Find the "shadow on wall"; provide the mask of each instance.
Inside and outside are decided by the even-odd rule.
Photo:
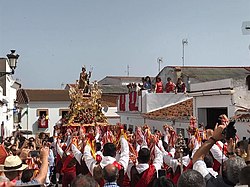
[[[38,121],[37,121],[33,123],[32,126],[32,130],[33,134],[38,134],[36,133],[44,132],[48,130],[48,128],[38,128],[39,124],[38,125]]]

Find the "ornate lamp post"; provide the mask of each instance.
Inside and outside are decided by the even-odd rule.
[[[14,74],[14,71],[16,67],[17,61],[17,60],[19,57],[19,55],[15,53],[15,50],[11,50],[11,53],[6,55],[8,59],[8,63],[11,69],[11,72],[0,72],[0,77],[7,75],[11,75]]]

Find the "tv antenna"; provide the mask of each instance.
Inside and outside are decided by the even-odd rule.
[[[242,34],[245,35],[250,35],[250,21],[244,21],[242,24]]]

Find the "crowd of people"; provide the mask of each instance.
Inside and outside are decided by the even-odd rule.
[[[134,133],[132,129],[126,129],[126,126],[119,124],[112,126],[99,126],[63,127],[59,125],[55,125],[53,137],[50,137],[44,133],[40,133],[38,137],[34,138],[33,137],[27,138],[17,130],[11,137],[5,138],[0,150],[0,186],[23,186],[36,185],[74,187],[104,187],[148,187],[175,187],[196,187],[215,186],[226,187],[244,185],[250,185],[250,149],[249,140],[238,140],[237,137],[229,133],[228,127],[229,121],[225,115],[220,115],[220,122],[213,130],[197,126],[195,118],[191,118],[188,130],[189,138],[185,139],[174,130],[172,126],[165,124],[161,130],[152,131],[148,125],[137,127]]]
[[[149,76],[146,76],[142,81],[142,89],[144,90],[148,90],[149,92],[162,93],[186,93],[186,86],[184,82],[183,83],[182,78],[178,78],[176,84],[171,81],[173,80],[169,77],[167,78],[167,82],[165,86],[165,88],[161,79],[162,78],[158,76],[157,75],[155,84],[152,84],[151,80]]]
[[[38,185],[43,184],[49,187],[52,172],[54,167],[54,154],[52,145],[53,143],[53,137],[49,137],[44,133],[40,133],[38,137],[28,137],[18,130],[13,133],[12,137],[6,137],[0,146],[0,186],[15,186]]]

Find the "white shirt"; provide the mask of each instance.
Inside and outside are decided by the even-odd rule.
[[[218,145],[214,144],[210,150],[215,160],[216,159],[221,165],[222,162],[222,158],[224,162],[225,161],[228,159],[224,154],[222,150],[220,149]],[[219,141],[218,142],[221,146],[222,147],[223,147],[223,143]]]
[[[112,164],[116,161],[117,161],[123,166],[125,172],[127,170],[129,159],[129,148],[127,140],[123,137],[121,137],[121,153],[118,161],[113,157],[109,156],[103,156],[101,163],[100,161],[100,165],[103,169],[106,165],[110,164]],[[93,175],[93,171],[96,166],[97,161],[95,160],[91,154],[91,149],[89,145],[87,144],[84,149],[84,159],[87,166],[91,174]]]
[[[155,158],[153,162],[153,164],[156,170],[156,173],[160,168],[161,170],[161,167],[163,163],[163,158],[162,153],[158,147],[156,145],[155,147]],[[145,163],[140,163],[136,165],[136,168],[139,174],[143,172],[149,168],[149,164]],[[128,166],[127,173],[129,179],[131,180],[131,169],[134,164],[135,163],[130,162]]]

